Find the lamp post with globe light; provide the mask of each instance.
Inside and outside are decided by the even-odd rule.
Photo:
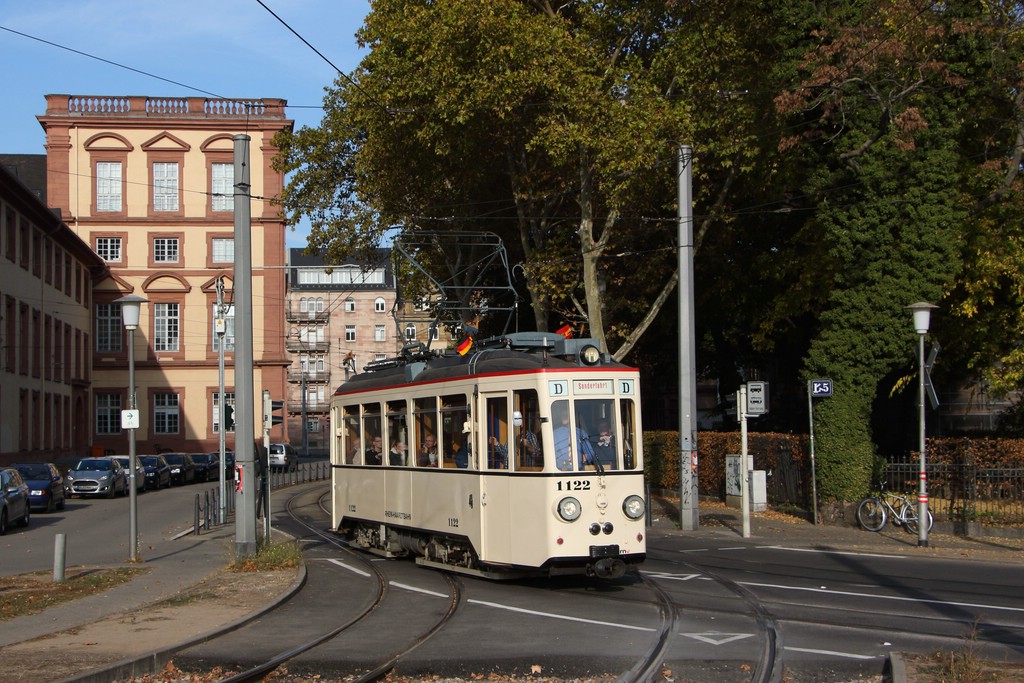
[[[926,464],[925,394],[926,387],[925,338],[929,330],[931,310],[939,307],[923,301],[905,307],[912,311],[914,328],[918,336],[919,381],[918,404],[919,428],[919,456],[920,460],[918,510],[918,546],[928,547],[928,502]]]
[[[137,512],[137,485],[135,481],[137,464],[136,447],[136,429],[139,423],[139,417],[136,398],[134,343],[134,333],[139,324],[142,304],[148,302],[146,298],[132,294],[116,299],[113,303],[120,303],[123,324],[128,333],[128,355],[129,381],[128,410],[122,413],[122,428],[127,427],[129,434],[129,445],[130,551],[129,562],[139,562],[138,545]]]

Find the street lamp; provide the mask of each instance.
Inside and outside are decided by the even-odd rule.
[[[925,364],[925,338],[929,329],[931,311],[939,307],[923,301],[905,307],[912,311],[915,332],[919,335],[918,355],[919,361],[919,384],[918,401],[919,423],[919,453],[920,459],[918,509],[918,546],[928,547],[928,504],[926,462],[925,398],[926,369]]]
[[[127,427],[129,434],[129,463],[130,529],[130,562],[139,562],[138,549],[137,506],[137,485],[135,481],[137,464],[136,449],[136,429],[140,423],[136,399],[134,344],[134,333],[139,324],[142,304],[149,301],[145,298],[131,293],[112,302],[121,304],[121,311],[123,324],[128,333],[129,396],[128,401],[129,409],[122,416],[122,426]]]

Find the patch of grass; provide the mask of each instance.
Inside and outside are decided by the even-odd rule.
[[[931,656],[921,668],[923,672],[929,674],[936,683],[999,683],[1004,680],[1012,680],[999,677],[997,669],[993,669],[991,663],[981,660],[975,652],[975,645],[977,641],[977,623],[965,638],[961,647],[955,651],[938,651]]]
[[[146,568],[125,567],[120,568],[68,571],[62,583],[53,583],[52,573],[42,572],[5,577],[0,577],[0,621],[7,621],[18,617],[37,613],[56,605],[98,593],[123,584],[144,573],[150,571]]]
[[[302,565],[302,556],[298,544],[294,542],[272,542],[261,547],[255,555],[236,559],[230,568],[233,572],[254,572],[296,568]]]

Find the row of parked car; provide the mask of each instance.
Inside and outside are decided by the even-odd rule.
[[[66,499],[76,496],[103,496],[110,498],[129,493],[130,455],[115,455],[81,458],[64,477],[54,463],[21,463],[0,469],[0,493],[2,500],[0,507],[0,535],[4,535],[11,524],[28,525],[32,510],[50,511],[64,509]],[[196,454],[173,453],[137,456],[135,483],[138,491],[156,489],[202,481],[218,480],[220,476],[219,452]],[[234,468],[234,455],[229,451],[226,455],[226,467]]]
[[[81,458],[64,477],[54,463],[21,463],[0,469],[0,535],[4,535],[11,524],[28,525],[32,510],[42,510],[48,512],[65,507],[65,500],[76,496],[104,496],[110,498],[129,493],[130,455],[115,455]],[[220,479],[220,460],[218,452],[197,454],[175,453],[137,456],[135,483],[138,491]],[[270,444],[268,462],[270,469],[291,470],[297,466],[297,452],[290,444]],[[225,467],[229,477],[233,477],[234,453],[228,450],[225,455]]]

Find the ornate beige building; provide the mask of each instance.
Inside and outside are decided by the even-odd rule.
[[[145,297],[139,330],[135,334],[136,386],[142,424],[136,433],[140,454],[165,449],[190,452],[211,451],[217,447],[221,419],[218,404],[218,340],[214,332],[217,280],[224,277],[227,303],[226,380],[227,403],[234,397],[232,279],[234,263],[233,135],[250,135],[254,390],[257,398],[268,388],[275,400],[285,398],[287,355],[285,351],[285,229],[277,208],[269,202],[283,188],[283,176],[271,168],[274,134],[294,124],[284,116],[285,101],[278,99],[244,100],[48,95],[45,115],[38,117],[46,133],[48,205],[59,208],[61,218],[107,265],[110,274],[95,283],[90,344],[93,372],[89,413],[92,446],[127,452],[127,434],[120,429],[120,411],[128,406],[127,338],[115,300],[130,293]],[[253,409],[257,430],[263,424],[259,399]],[[270,440],[282,441],[284,431],[276,426]]]

